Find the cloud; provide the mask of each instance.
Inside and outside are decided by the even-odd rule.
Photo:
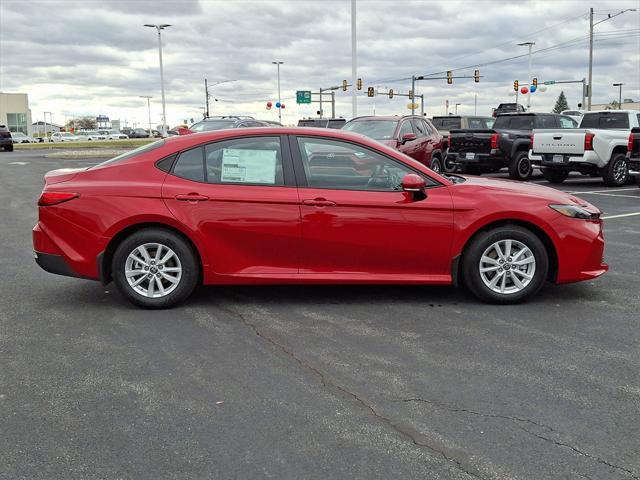
[[[314,115],[319,105],[296,106],[295,90],[334,86],[351,76],[350,2],[345,0],[306,1],[122,0],[68,1],[53,7],[51,1],[33,0],[26,9],[22,0],[0,1],[0,90],[28,92],[35,120],[49,110],[60,123],[65,115],[102,113],[131,122],[146,122],[146,102],[138,95],[152,95],[153,122],[160,122],[160,88],[156,32],[142,24],[159,22],[173,25],[162,33],[169,124],[200,116],[204,102],[203,79],[213,82],[230,79],[235,81],[212,87],[212,110],[218,114],[249,114],[262,118],[276,118],[277,112],[264,110],[264,102],[277,99],[275,60],[285,61],[281,73],[285,123],[295,123],[299,117]],[[566,0],[507,3],[503,1],[396,1],[358,0],[358,71],[366,86],[379,86],[406,93],[410,87],[409,77],[463,67],[455,75],[471,75],[476,65],[527,53],[517,42],[536,41],[535,51],[565,43],[564,47],[533,54],[532,74],[541,80],[578,80],[587,76],[588,10],[582,4]],[[617,97],[612,82],[624,81],[623,97],[640,99],[640,12],[630,12],[597,25],[594,58],[594,103],[607,102]],[[419,82],[417,90],[424,95],[428,115],[444,113],[444,100],[461,104],[459,112],[473,113],[476,96],[478,114],[489,114],[492,106],[512,99],[509,94],[513,80],[527,81],[527,57],[478,67],[483,77],[478,85],[469,79],[456,79],[452,86],[441,80]],[[408,114],[406,98],[379,96],[372,100],[360,93],[359,114],[370,114],[374,104],[378,114]],[[573,108],[581,98],[581,84],[566,84],[532,96],[534,109],[551,109],[562,88]],[[618,0],[615,5],[599,4],[595,20],[604,20],[604,12],[637,7],[636,0]],[[350,117],[350,92],[336,91],[337,114]]]

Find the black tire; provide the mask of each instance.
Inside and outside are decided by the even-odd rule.
[[[636,175],[635,177],[635,181],[638,186],[640,187],[640,175]]]
[[[132,303],[143,308],[156,309],[170,308],[187,299],[198,284],[200,276],[200,264],[198,258],[191,245],[179,235],[171,231],[160,228],[148,228],[136,232],[123,240],[115,250],[112,261],[112,273],[114,281],[119,291]],[[137,248],[146,244],[159,244],[172,250],[180,262],[181,274],[176,287],[164,296],[153,298],[145,296],[130,285],[125,275],[125,265],[130,254]],[[152,276],[142,282],[142,286],[154,279],[153,273],[149,272]],[[176,266],[175,259],[172,266]],[[172,286],[165,281],[166,285]]]
[[[7,144],[9,145],[5,145],[4,150],[8,152],[12,152],[14,149],[14,148],[13,144]]]
[[[450,157],[448,160],[446,156],[445,159],[443,163],[443,168],[446,173],[453,173],[457,171],[458,167]]]
[[[569,172],[561,170],[555,170],[548,168],[544,168],[546,169],[542,169],[542,176],[549,182],[553,184],[560,184],[564,182],[568,178]]]
[[[549,260],[544,244],[534,233],[525,228],[514,225],[507,225],[482,232],[476,235],[463,252],[462,261],[462,270],[463,280],[468,289],[478,298],[484,302],[498,304],[512,304],[522,302],[530,298],[538,292],[543,285],[547,277]],[[510,293],[495,292],[483,281],[480,271],[480,263],[484,253],[491,245],[504,240],[517,241],[529,249],[535,260],[535,268],[531,280],[521,290]],[[515,284],[511,278],[513,270],[510,263],[508,269],[504,263],[500,275],[506,277],[514,288]]]
[[[517,180],[524,181],[528,180],[531,176],[533,172],[532,165],[528,157],[528,151],[518,151],[515,156],[510,162],[508,167],[509,171],[509,175],[511,179]]]
[[[430,167],[433,171],[437,173],[441,173],[444,171],[443,168],[442,160],[437,156],[436,156],[432,158]]]
[[[606,186],[611,187],[619,187],[625,185],[629,180],[629,172],[628,163],[625,154],[621,153],[617,153],[612,155],[612,156],[608,163],[601,170],[602,177]]]

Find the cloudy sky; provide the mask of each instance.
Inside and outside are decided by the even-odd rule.
[[[244,114],[266,119],[277,119],[277,111],[264,109],[267,101],[277,99],[276,68],[271,61],[282,60],[283,123],[293,124],[301,117],[314,115],[318,105],[296,106],[295,90],[313,90],[334,85],[351,76],[351,25],[349,0],[97,0],[0,0],[0,92],[28,92],[34,121],[50,110],[57,124],[73,116],[102,114],[132,123],[147,123],[146,101],[139,95],[152,95],[152,119],[155,124],[161,121],[157,34],[144,23],[172,23],[163,35],[164,60],[168,123],[172,126],[187,119],[201,119],[204,102],[204,81],[235,80],[212,88],[212,114]],[[406,94],[410,87],[409,77],[456,69],[456,75],[471,75],[477,67],[483,76],[480,84],[463,78],[448,86],[444,80],[420,82],[417,90],[424,95],[427,115],[443,114],[447,98],[452,106],[459,102],[458,112],[473,114],[476,93],[478,114],[487,114],[500,102],[511,101],[512,80],[527,81],[527,57],[503,60],[526,53],[526,47],[517,46],[518,42],[535,41],[532,74],[542,80],[579,80],[588,75],[588,7],[596,9],[595,22],[626,8],[640,8],[639,0],[584,1],[554,0],[519,1],[399,0],[357,0],[358,75],[366,84]],[[623,97],[640,101],[640,10],[609,19],[595,27],[594,62],[594,103],[610,102],[619,96],[613,82],[624,82]],[[358,97],[358,114],[407,114],[407,98],[368,97]],[[573,109],[581,99],[581,84],[555,86],[532,96],[532,109],[540,111],[551,109],[562,87]],[[350,93],[336,92],[337,115],[351,117]]]

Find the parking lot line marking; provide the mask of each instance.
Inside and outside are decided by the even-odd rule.
[[[609,193],[613,190],[609,189],[608,190],[586,191],[571,191],[565,193],[572,194],[586,194]],[[630,188],[616,189],[612,191],[623,191],[640,190],[636,187],[632,188]]]
[[[600,217],[604,220],[620,218],[625,217],[635,216],[639,216],[640,214],[640,212],[633,212],[635,213],[630,213],[615,215]]]
[[[584,193],[588,193],[592,195],[605,196],[615,197],[626,198],[631,198],[640,199],[640,194],[639,196],[625,195],[618,195],[610,193],[600,193],[590,192],[586,192]]]

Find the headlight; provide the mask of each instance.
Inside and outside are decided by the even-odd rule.
[[[577,205],[550,205],[548,206],[563,215],[568,217],[575,218],[593,220],[597,220],[600,216],[600,212],[591,212],[582,207]]]

